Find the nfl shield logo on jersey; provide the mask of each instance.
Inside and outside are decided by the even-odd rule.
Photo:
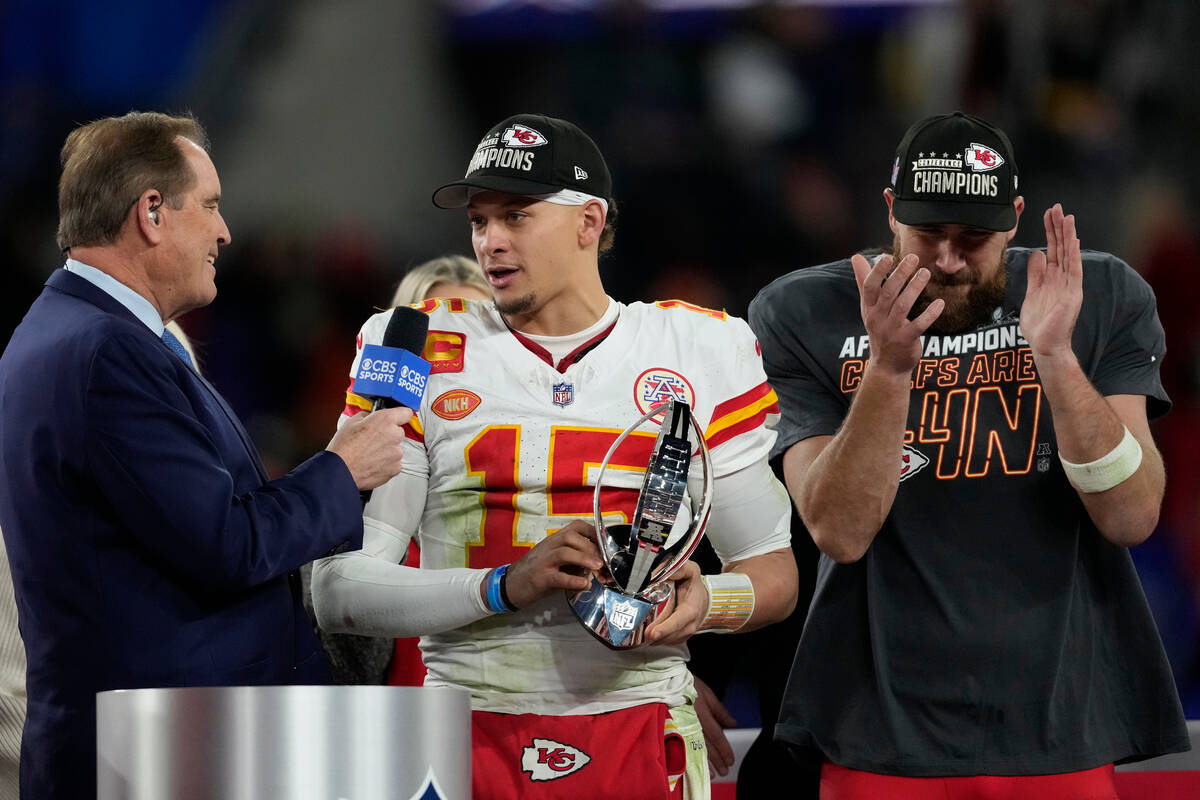
[[[574,398],[574,389],[571,383],[564,382],[562,383],[554,384],[552,388],[552,394],[553,403],[558,406],[564,407],[572,403]]]

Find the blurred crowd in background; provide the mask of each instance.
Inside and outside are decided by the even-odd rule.
[[[966,0],[959,2],[748,2],[737,0],[346,0],[340,3],[192,0],[149,6],[129,0],[6,0],[0,7],[0,257],[4,259],[3,342],[61,257],[55,249],[57,154],[65,135],[78,123],[131,110],[193,111],[209,129],[233,240],[217,260],[219,299],[180,321],[196,344],[202,367],[244,420],[277,475],[329,440],[341,407],[358,325],[384,304],[407,267],[443,253],[471,253],[465,216],[433,208],[431,189],[463,173],[476,141],[491,124],[515,112],[540,112],[572,119],[595,137],[609,162],[621,211],[615,250],[602,261],[605,284],[619,301],[677,298],[743,315],[756,290],[780,274],[891,242],[881,193],[889,179],[896,143],[911,121],[957,108],[985,116],[1013,139],[1027,209],[1014,244],[1044,245],[1040,212],[1056,201],[1077,216],[1082,245],[1122,256],[1155,287],[1169,350],[1162,374],[1175,409],[1154,428],[1169,474],[1159,533],[1134,553],[1178,680],[1188,718],[1200,718],[1200,301],[1200,4],[1161,0]]]

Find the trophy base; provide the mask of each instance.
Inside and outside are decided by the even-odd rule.
[[[613,649],[626,649],[639,646],[644,643],[645,628],[658,617],[674,590],[670,584],[664,583],[654,586],[645,594],[629,595],[622,592],[613,585],[602,583],[593,574],[589,588],[568,596],[568,603],[584,627],[605,645]]]

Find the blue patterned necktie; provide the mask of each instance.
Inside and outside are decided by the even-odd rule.
[[[194,365],[189,354],[179,339],[168,329],[164,328],[162,338],[169,348],[173,351],[190,367],[194,369]]]

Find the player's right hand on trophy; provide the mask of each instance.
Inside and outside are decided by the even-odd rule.
[[[933,300],[924,311],[911,321],[907,317],[931,278],[928,268],[918,268],[918,257],[913,254],[906,255],[893,267],[894,257],[884,254],[873,267],[863,255],[855,254],[851,260],[860,295],[860,312],[869,337],[871,362],[893,374],[909,375],[919,360],[921,352],[920,337],[941,313],[945,303],[941,298]]]
[[[525,608],[546,596],[563,590],[580,591],[589,587],[591,573],[600,571],[604,566],[599,547],[596,542],[594,525],[580,520],[576,520],[542,540],[525,555],[509,567],[506,577],[506,588],[509,601],[518,609]]]

